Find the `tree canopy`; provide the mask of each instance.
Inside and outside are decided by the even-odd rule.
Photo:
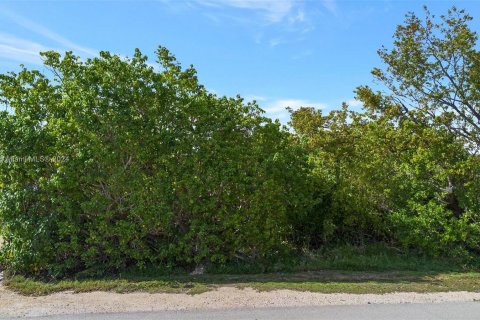
[[[425,19],[422,20],[413,13],[407,14],[404,24],[398,26],[394,36],[393,48],[389,49],[384,47],[378,51],[379,55],[386,65],[386,69],[375,68],[372,74],[389,89],[390,98],[400,105],[403,113],[416,120],[444,127],[465,138],[477,150],[480,145],[480,54],[477,46],[478,34],[470,29],[468,23],[473,19],[470,15],[454,7],[448,11],[447,15],[443,15],[437,18],[424,7]]]

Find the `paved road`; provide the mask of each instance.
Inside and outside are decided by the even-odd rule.
[[[284,308],[269,308],[199,311],[174,311],[104,314],[90,314],[27,318],[37,320],[50,319],[55,320],[59,319],[78,320],[154,320],[168,319],[173,320],[225,320],[229,319],[242,320],[314,320],[324,320],[328,319],[339,320],[418,320],[445,320],[449,319],[456,320],[480,320],[480,302],[449,302],[447,303],[423,304],[382,304],[338,306]]]

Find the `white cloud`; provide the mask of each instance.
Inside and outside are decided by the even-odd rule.
[[[337,7],[336,0],[321,0],[322,5],[330,12],[334,14],[338,13],[337,12]]]
[[[286,112],[286,108],[288,107],[294,110],[298,109],[301,107],[309,107],[317,109],[322,109],[326,107],[326,104],[322,103],[299,99],[280,99],[267,104],[263,109],[270,114],[276,114]]]
[[[4,58],[21,62],[26,63],[41,64],[42,62],[39,52],[44,51],[51,49],[35,42],[23,39],[7,33],[0,33],[0,56]]]
[[[84,47],[77,44],[52,31],[46,27],[4,8],[2,8],[1,14],[8,17],[12,21],[16,24],[24,28],[45,38],[52,40],[58,44],[64,47],[68,50],[73,50],[77,52],[85,53],[92,56],[97,55],[99,52],[93,49]]]
[[[11,34],[0,32],[0,57],[7,59],[24,63],[29,63],[39,65],[43,64],[39,53],[43,51],[53,50],[60,51],[66,51],[70,50],[90,56],[96,56],[99,51],[79,45],[43,26],[11,11],[6,8],[2,7],[0,11],[0,16],[5,17],[15,24],[27,30],[40,36],[46,42],[53,41],[54,45],[45,45],[28,39],[20,38]]]
[[[290,24],[293,24],[299,22],[303,22],[306,20],[305,13],[303,10],[299,9],[296,15],[293,15],[289,16],[288,20]]]
[[[259,44],[266,45],[272,48],[282,45],[299,42],[305,40],[305,34],[314,30],[314,20],[312,19],[315,11],[310,11],[306,10],[307,0],[187,0],[179,2],[187,2],[193,5],[202,14],[207,17],[212,21],[218,24],[227,23],[240,25],[255,33],[253,37],[255,43]],[[177,2],[170,0],[170,4]]]
[[[202,5],[214,7],[231,7],[250,10],[259,11],[263,13],[266,19],[270,22],[279,22],[283,20],[290,14],[294,6],[294,0],[196,0],[194,1]]]
[[[296,110],[302,107],[310,107],[316,109],[322,109],[327,107],[327,105],[323,103],[300,99],[280,99],[278,100],[268,100],[271,102],[265,102],[260,103],[260,107],[265,111],[265,116],[269,117],[273,119],[277,119],[283,124],[287,124],[290,120],[290,115],[286,107]]]
[[[286,43],[286,42],[283,38],[279,37],[275,37],[277,38],[273,38],[269,40],[269,43],[270,47],[275,47],[282,44]]]
[[[28,50],[10,46],[6,45],[0,43],[0,57],[4,58],[18,61],[22,63],[41,64],[41,60],[39,55],[35,52]]]
[[[258,95],[246,95],[244,98],[245,101],[250,102],[248,101],[252,101],[254,100],[258,102],[261,101],[266,101],[267,99],[266,97]]]
[[[309,49],[305,50],[304,50],[292,56],[292,60],[300,60],[307,57],[312,55],[314,52],[313,50]]]
[[[356,99],[351,99],[346,102],[350,107],[359,107],[363,106],[363,103],[360,101]]]

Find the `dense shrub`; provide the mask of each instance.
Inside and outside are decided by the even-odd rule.
[[[138,50],[130,60],[103,51],[99,57],[83,62],[69,52],[62,57],[56,52],[43,53],[46,67],[52,71],[52,76],[24,69],[17,74],[12,73],[0,76],[0,96],[11,111],[0,114],[0,155],[5,160],[0,165],[0,221],[5,242],[1,252],[9,267],[20,272],[56,276],[83,271],[96,272],[114,271],[133,265],[157,264],[168,266],[188,266],[203,262],[222,263],[231,259],[271,258],[286,248],[291,232],[289,219],[302,213],[309,204],[304,153],[293,145],[288,132],[261,115],[262,111],[253,103],[244,104],[241,98],[220,98],[207,92],[198,82],[193,68],[183,70],[165,48],[159,48],[157,55],[161,70],[157,72]]]
[[[479,207],[480,199],[478,156],[470,152],[464,141],[448,131],[408,120],[396,118],[397,105],[390,105],[389,110],[380,114],[366,112],[360,113],[351,111],[347,107],[324,116],[320,111],[304,108],[293,112],[291,124],[310,155],[310,160],[318,186],[315,196],[319,198],[315,207],[308,213],[311,221],[316,221],[316,228],[304,235],[313,243],[328,245],[339,243],[362,245],[369,242],[385,241],[393,245],[435,256],[441,255],[465,257],[478,253],[480,241]]]

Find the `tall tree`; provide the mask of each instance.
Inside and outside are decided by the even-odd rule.
[[[453,7],[446,14],[437,18],[424,7],[425,17],[423,21],[413,13],[406,14],[405,24],[398,26],[394,36],[393,48],[382,47],[378,52],[387,67],[383,70],[376,68],[372,71],[373,75],[390,90],[389,95],[401,108],[402,113],[415,121],[443,127],[466,139],[476,151],[480,146],[480,52],[476,49],[478,34],[469,27],[469,23],[473,18],[464,11]]]

